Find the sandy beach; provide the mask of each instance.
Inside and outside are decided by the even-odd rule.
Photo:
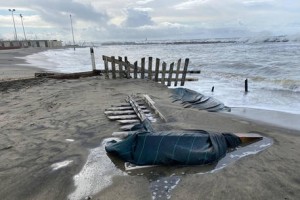
[[[93,199],[151,199],[153,195],[153,181],[151,175],[157,173],[157,177],[176,177],[178,181],[176,186],[170,192],[170,199],[300,199],[300,155],[298,151],[300,147],[300,131],[295,127],[282,126],[270,123],[263,123],[250,117],[225,113],[211,113],[190,108],[184,108],[178,103],[172,103],[170,96],[170,90],[165,86],[151,81],[128,79],[106,80],[101,76],[70,80],[36,79],[0,82],[0,199],[73,199],[71,195],[77,187],[74,182],[74,178],[84,167],[90,155],[92,149],[99,147],[102,143],[103,139],[111,137],[112,132],[119,131],[120,123],[108,120],[104,114],[105,109],[112,105],[124,102],[126,97],[131,94],[139,95],[145,93],[150,95],[160,110],[167,117],[167,123],[159,122],[153,124],[156,130],[201,129],[209,131],[226,132],[258,132],[274,141],[273,145],[257,154],[247,156],[228,166],[214,173],[196,173],[205,170],[208,166],[186,167],[161,167],[141,170],[137,173],[129,173],[117,165],[122,166],[122,162],[116,161],[116,170],[112,169],[110,173],[114,174],[117,169],[116,175],[102,174],[111,177],[110,181],[99,178],[98,183],[105,186],[101,190],[83,194],[82,199],[89,197]],[[31,76],[40,69],[33,67],[16,66],[25,60],[13,58],[24,56],[39,50],[8,50],[0,52],[0,79],[23,78]],[[255,112],[262,118],[266,116],[274,116],[274,112],[251,110],[251,116],[255,116]],[[289,115],[280,115],[278,119],[288,120]],[[297,116],[293,116],[291,120],[296,120]]]

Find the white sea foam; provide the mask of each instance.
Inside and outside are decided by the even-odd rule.
[[[97,193],[103,189],[107,187],[112,184],[112,178],[117,175],[124,175],[124,173],[114,165],[110,159],[106,154],[104,147],[107,141],[114,139],[119,140],[118,138],[108,138],[102,142],[102,145],[98,147],[91,150],[86,162],[82,169],[78,174],[74,176],[74,182],[76,189],[68,197],[68,199],[73,200],[79,200]]]
[[[52,164],[51,166],[52,170],[57,170],[64,167],[68,166],[69,164],[73,162],[73,160],[67,160],[65,161],[64,161]]]

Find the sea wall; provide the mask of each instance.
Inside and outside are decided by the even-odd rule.
[[[0,41],[0,49],[6,49],[19,48],[36,47],[52,48],[53,47],[61,47],[62,45],[62,41],[54,40],[26,40],[22,41]]]

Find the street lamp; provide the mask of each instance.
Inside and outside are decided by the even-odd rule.
[[[13,12],[17,10],[13,9],[8,9],[12,14],[13,23],[14,25],[15,35],[14,36],[15,40],[18,40],[17,35],[15,23],[14,18]]]
[[[73,40],[73,46],[75,52],[75,44],[74,35],[73,28],[72,17],[70,13],[70,15],[71,27]]]
[[[25,40],[27,40],[25,31],[23,23],[23,17],[21,13],[20,15],[22,24],[24,36]]]

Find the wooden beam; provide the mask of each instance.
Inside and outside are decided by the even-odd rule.
[[[137,119],[138,118],[137,115],[120,115],[116,116],[106,116],[111,120],[122,120],[133,119]]]
[[[181,86],[184,86],[185,81],[186,77],[186,73],[188,68],[189,60],[187,57],[185,60],[184,68],[181,81]]]
[[[156,58],[156,62],[155,73],[155,77],[154,81],[157,82],[158,82],[158,76],[159,72],[160,60],[159,58]]]
[[[162,74],[161,83],[164,84],[165,84],[165,74],[166,68],[166,64],[164,61],[162,64]]]
[[[181,63],[181,59],[179,59],[177,63],[177,67],[175,81],[174,86],[177,86],[178,78],[179,78],[179,74]]]
[[[145,73],[145,58],[142,58],[141,61],[141,79],[144,79],[145,75],[144,77]]]
[[[149,95],[146,94],[142,96],[144,97],[146,103],[154,110],[155,114],[157,114],[163,121],[167,122],[166,118],[165,117],[159,110],[155,105],[155,102],[151,99]]]
[[[171,63],[170,66],[168,80],[167,86],[171,86],[172,75],[173,71],[174,63]]]
[[[148,60],[148,79],[151,80],[152,80],[152,57],[149,57]]]
[[[116,72],[115,61],[116,61],[114,56],[112,56],[112,60],[111,64],[112,68],[112,79],[116,79]]]

